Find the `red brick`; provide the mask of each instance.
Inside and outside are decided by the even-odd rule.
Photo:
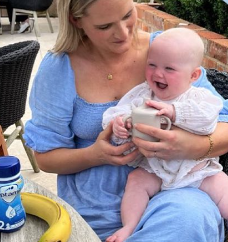
[[[203,60],[202,66],[206,68],[213,68],[217,69],[217,60],[215,59],[210,58],[206,56],[205,56]]]
[[[216,59],[224,64],[228,64],[228,39],[216,39],[214,40],[209,40],[208,43],[208,47],[207,51],[208,56],[209,56]]]
[[[205,29],[204,31],[197,31],[197,33],[198,33],[200,37],[208,39],[222,39],[226,38],[225,36],[218,34],[214,32],[209,31]]]
[[[206,29],[202,27],[192,23],[191,23],[188,25],[183,27],[196,31],[196,32],[199,31],[204,30]]]
[[[182,24],[180,23],[188,25],[190,23],[186,21],[178,18],[175,19],[164,19],[164,30],[171,29],[169,28],[174,28],[178,26],[180,25],[178,24]]]
[[[221,64],[218,62],[217,61],[217,65],[216,69],[220,71],[223,71],[228,72],[228,66],[223,64]]]
[[[146,32],[148,32],[148,28],[149,30],[148,26],[149,25],[147,25],[143,23],[142,22],[142,26],[141,29]]]
[[[145,12],[148,8],[148,6],[141,4],[136,4],[136,7],[138,18],[143,19],[144,19],[144,14]]]

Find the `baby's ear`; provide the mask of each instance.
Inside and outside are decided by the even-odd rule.
[[[200,67],[197,67],[193,72],[191,76],[191,81],[193,82],[199,78],[202,72]]]

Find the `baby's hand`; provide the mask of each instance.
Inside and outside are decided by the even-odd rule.
[[[157,114],[157,115],[161,116],[159,115],[164,115],[168,117],[173,122],[175,122],[175,109],[173,105],[172,104],[162,103],[164,102],[159,102],[151,100],[147,100],[149,101],[146,101],[146,104],[151,107],[153,107],[158,110],[159,110]]]
[[[125,124],[123,120],[123,117],[121,116],[119,116],[115,118],[113,124],[113,132],[118,138],[127,139],[129,136],[128,130],[125,128]],[[129,126],[127,123],[127,127]]]

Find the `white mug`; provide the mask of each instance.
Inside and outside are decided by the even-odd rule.
[[[138,137],[144,140],[149,141],[156,142],[160,140],[154,137],[143,133],[134,128],[134,124],[139,123],[140,123],[152,126],[158,128],[163,128],[162,124],[166,124],[165,130],[169,130],[171,127],[171,120],[167,117],[163,115],[157,115],[158,111],[158,110],[143,104],[142,106],[137,107],[133,109],[131,115],[127,115],[123,117],[123,121],[126,123],[128,119],[131,119],[132,127],[132,129],[128,133],[134,137]]]

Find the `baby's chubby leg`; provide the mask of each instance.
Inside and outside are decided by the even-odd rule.
[[[200,189],[204,191],[208,194],[218,207],[223,218],[228,219],[228,176],[223,172],[219,172],[218,174],[205,178],[200,187]]]
[[[121,206],[121,214],[123,227],[117,231],[111,236],[106,239],[106,242],[122,242],[126,240],[133,232],[135,228],[140,220],[146,208],[150,198],[160,190],[161,184],[161,179],[154,174],[155,173],[150,173],[145,170],[141,168],[137,168],[129,174]]]

